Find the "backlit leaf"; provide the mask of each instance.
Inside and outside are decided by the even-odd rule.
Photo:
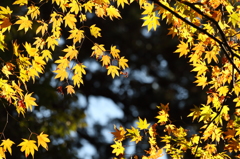
[[[38,151],[38,148],[35,143],[37,142],[33,140],[23,139],[23,141],[17,146],[21,146],[21,152],[24,152],[25,150],[25,157],[28,157],[30,153],[34,158],[34,156],[35,151]]]
[[[110,7],[106,9],[107,13],[107,14],[112,21],[113,19],[114,18],[121,18],[121,15],[119,14],[119,10],[113,6],[111,5]]]
[[[111,146],[113,149],[112,153],[116,153],[117,156],[124,153],[125,148],[122,146],[122,142],[116,141],[115,140],[115,144],[111,145]]]
[[[127,63],[128,62],[127,58],[126,60],[124,56],[120,58],[119,61],[119,68],[126,69],[124,68],[129,67]]]
[[[68,85],[66,86],[67,92],[67,94],[75,94],[75,91],[73,86],[72,85]]]
[[[2,140],[2,142],[0,146],[3,146],[3,149],[7,150],[12,156],[12,151],[11,146],[16,143],[14,143],[14,142],[9,139],[5,140]]]
[[[107,70],[107,75],[111,74],[112,78],[116,77],[115,76],[115,75],[119,76],[119,70],[118,72],[119,68],[117,66],[112,65],[110,66],[107,67],[108,72]]]
[[[102,66],[106,66],[110,65],[111,61],[111,57],[107,55],[103,55],[101,59],[102,63]]]
[[[19,16],[19,19],[21,20],[18,20],[14,23],[16,24],[20,24],[18,30],[18,31],[24,29],[25,33],[29,30],[27,29],[32,29],[32,22],[33,21],[29,20],[27,16]]]
[[[121,126],[118,128],[120,129],[116,128],[115,124],[114,127],[115,132],[111,132],[111,134],[113,134],[115,138],[115,140],[122,141],[125,139],[125,135],[126,133],[125,129]]]
[[[146,129],[148,129],[148,128],[150,124],[148,124],[146,119],[142,120],[139,116],[139,122],[137,122],[137,126],[138,125],[137,127],[141,130]]]
[[[43,146],[47,151],[48,149],[47,143],[50,142],[50,141],[47,134],[43,134],[43,132],[41,132],[41,134],[37,136],[38,144],[38,148],[41,144],[42,148]]]
[[[101,29],[98,27],[96,27],[96,24],[90,26],[90,31],[91,35],[95,37],[95,38],[100,37],[101,37],[101,32],[100,34]]]
[[[30,109],[32,112],[32,106],[38,106],[35,102],[36,99],[33,97],[31,97],[32,93],[28,94],[25,94],[24,99],[25,104],[27,109]]]

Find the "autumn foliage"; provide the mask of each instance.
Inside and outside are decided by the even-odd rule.
[[[121,20],[120,7],[124,12],[124,7],[133,3],[138,3],[142,13],[143,27],[147,27],[148,31],[155,31],[163,20],[169,25],[168,35],[179,38],[179,44],[175,52],[180,56],[188,59],[196,78],[195,83],[206,91],[207,97],[206,102],[198,106],[193,106],[189,115],[193,120],[199,122],[202,126],[196,134],[188,134],[188,130],[183,127],[177,127],[169,118],[170,104],[159,104],[155,124],[148,123],[146,119],[139,118],[136,127],[127,128],[114,126],[114,142],[111,146],[113,149],[112,153],[120,158],[124,158],[126,146],[122,144],[127,139],[140,145],[142,140],[147,138],[149,146],[142,158],[157,158],[161,156],[164,149],[172,158],[184,158],[185,151],[190,151],[193,157],[200,158],[228,158],[235,157],[240,158],[237,154],[240,150],[240,127],[239,123],[240,109],[240,77],[240,48],[239,44],[240,38],[239,28],[240,24],[240,7],[237,1],[231,0],[148,0],[90,0],[86,1],[78,0],[38,0],[34,1],[22,0],[15,0],[11,6],[0,6],[0,50],[2,55],[12,47],[12,60],[1,59],[0,88],[0,95],[1,101],[7,101],[8,105],[14,107],[19,115],[25,116],[27,110],[32,111],[37,104],[34,92],[28,92],[28,83],[33,82],[45,72],[45,67],[51,60],[57,65],[54,71],[56,79],[66,83],[66,88],[59,87],[59,91],[63,94],[62,89],[66,89],[67,94],[74,94],[76,89],[84,83],[83,77],[86,73],[86,66],[78,58],[82,46],[88,39],[92,44],[90,56],[100,63],[106,70],[106,74],[114,78],[121,75],[127,77],[128,60],[120,55],[120,51],[113,43],[110,48],[106,48],[104,44],[96,43],[95,39],[103,36],[98,24],[84,25],[88,19],[87,14],[92,13],[102,19]],[[29,139],[23,138],[22,142],[17,144],[26,157],[35,153],[40,146],[47,150],[50,141],[47,134],[42,133],[38,134],[30,131]],[[5,126],[1,133],[0,158],[6,158],[5,153],[13,154],[11,148],[15,143],[4,134]],[[51,56],[59,45],[63,30],[68,31],[69,35],[66,40],[70,41],[71,45],[66,45],[56,60]],[[13,31],[21,32],[25,35],[33,34],[33,43],[27,41],[20,43],[13,36],[6,40],[6,35]],[[46,3],[52,3],[52,10],[47,20],[43,20],[40,9]],[[10,8],[15,5],[25,9],[20,12],[16,12]],[[156,131],[158,126],[165,127],[163,132]],[[32,135],[37,135],[37,141],[31,139]],[[163,147],[159,147],[159,142],[164,143]],[[219,146],[224,140],[224,146]]]

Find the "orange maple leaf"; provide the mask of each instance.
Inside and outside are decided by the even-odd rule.
[[[120,51],[120,50],[115,48],[117,47],[115,46],[111,46],[111,49],[110,54],[114,57],[112,58],[119,59],[120,57],[119,55]]]
[[[120,126],[120,127],[118,130],[114,124],[114,130],[117,132],[111,132],[111,134],[113,134],[115,138],[114,141],[115,139],[119,141],[123,141],[125,138],[126,131],[125,131],[124,127]]]
[[[234,139],[236,131],[237,130],[231,129],[227,129],[227,131],[223,133],[227,136],[223,137],[228,140],[230,139]]]
[[[76,26],[75,22],[76,24],[77,20],[78,19],[76,19],[74,14],[67,13],[67,15],[62,19],[65,20],[65,27],[68,26],[70,27],[68,28],[74,29]]]
[[[72,85],[68,85],[66,86],[67,92],[67,94],[75,94],[75,91],[73,86]]]

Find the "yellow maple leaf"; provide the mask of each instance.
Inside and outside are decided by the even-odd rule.
[[[218,57],[217,59],[218,51],[215,49],[214,49],[210,51],[205,51],[206,55],[205,54],[205,59],[207,59],[207,62],[208,64],[212,62],[212,58],[217,64],[218,62]]]
[[[115,144],[111,145],[111,146],[113,149],[112,153],[116,153],[117,156],[124,153],[125,148],[122,146],[122,142],[116,141],[115,140]]]
[[[200,136],[199,136],[195,134],[191,137],[191,142],[194,144],[198,144],[199,142]]]
[[[6,49],[7,49],[6,45],[7,46],[4,40],[5,40],[5,34],[4,36],[3,32],[0,31],[0,48],[3,52],[5,48]]]
[[[160,26],[159,19],[160,19],[157,15],[156,17],[156,13],[154,12],[151,14],[147,14],[149,15],[142,17],[144,18],[140,18],[144,20],[144,24],[143,22],[142,26],[147,26],[148,31],[150,31],[152,29],[156,30],[157,26]]]
[[[48,148],[47,143],[50,142],[50,139],[49,139],[47,134],[43,134],[43,132],[41,132],[41,134],[37,136],[38,144],[38,148],[41,144],[41,146],[47,150],[48,150]]]
[[[32,29],[32,21],[27,18],[29,17],[25,16],[19,16],[20,20],[16,21],[15,24],[20,24],[18,30],[18,31],[24,29],[25,33],[27,32],[29,28]]]
[[[40,14],[39,7],[32,5],[29,7],[28,6],[28,10],[27,15],[30,15],[32,19],[37,19],[37,18]]]
[[[77,85],[79,87],[81,86],[79,85],[84,83],[83,82],[82,76],[78,75],[80,74],[76,74],[72,76],[72,79],[75,87]]]
[[[67,13],[67,15],[62,19],[65,20],[65,27],[68,26],[70,27],[68,28],[74,29],[76,26],[75,22],[76,24],[77,20],[78,19],[76,19],[74,14]]]
[[[179,48],[175,51],[173,52],[176,53],[180,53],[179,56],[180,57],[184,55],[186,56],[189,52],[188,45],[188,43],[184,43],[183,41],[180,41],[180,43],[177,47]]]
[[[6,65],[2,67],[2,71],[6,76],[8,79],[10,74],[11,76],[12,74],[10,71],[10,70],[7,65]]]
[[[142,15],[147,15],[152,13],[154,8],[154,3],[149,4],[151,3],[144,3],[144,6],[142,8],[144,9],[144,13],[143,11]]]
[[[98,27],[96,27],[96,24],[94,24],[90,26],[90,31],[91,35],[95,37],[95,38],[100,37],[101,37],[101,32],[100,34],[101,29]]]
[[[239,136],[240,134],[240,128],[236,128],[236,132],[235,136]]]
[[[0,6],[0,18],[2,18],[2,16],[5,17],[10,15],[10,13],[11,15],[13,11],[11,10],[10,9],[8,6],[6,8],[2,6]]]
[[[159,123],[162,125],[164,125],[168,120],[169,114],[163,110],[162,110],[158,112],[159,114],[159,115],[155,117],[158,119],[159,119],[158,122]]]
[[[60,78],[60,81],[62,81],[66,78],[67,80],[68,76],[68,71],[67,73],[66,69],[57,69],[54,71],[52,71],[58,74],[55,76],[55,80],[56,78]]]
[[[219,96],[223,96],[221,95],[226,96],[227,92],[229,91],[228,86],[222,86],[216,90],[218,91],[216,92],[219,92]]]
[[[78,14],[81,9],[81,7],[79,7],[79,2],[77,1],[71,1],[73,2],[69,3],[69,7],[71,8],[70,11],[71,13],[74,12],[76,16]]]
[[[91,55],[92,56],[94,56],[95,54],[96,58],[97,59],[104,54],[102,53],[106,51],[106,49],[105,49],[103,44],[99,44],[101,45],[95,43],[93,47],[91,48],[93,51]]]
[[[119,66],[121,69],[121,66],[124,70],[126,67],[129,67],[127,63],[128,62],[127,58],[126,60],[124,56],[120,58],[119,61]]]
[[[25,104],[26,108],[31,110],[32,112],[32,106],[38,106],[35,102],[36,99],[33,97],[31,97],[32,93],[28,94],[25,94],[24,99]]]
[[[128,1],[129,0],[117,0],[117,6],[118,8],[121,4],[122,8],[124,8],[124,3],[129,4]]]
[[[52,59],[52,54],[48,49],[47,51],[46,49],[41,52],[42,53],[42,57],[45,58],[45,59],[47,63],[49,59]]]
[[[35,41],[33,44],[34,45],[36,45],[36,49],[40,49],[39,48],[42,50],[44,48],[45,44],[46,44],[44,39],[39,37],[35,37],[36,40]]]
[[[110,63],[111,57],[107,55],[103,55],[101,59],[102,63],[102,66],[108,66]]]
[[[196,76],[197,80],[193,82],[198,84],[196,85],[198,86],[202,86],[202,89],[204,89],[204,87],[208,84],[207,79],[207,77],[206,77],[202,75],[203,76]]]
[[[149,143],[152,147],[153,146],[157,144],[156,139],[155,137],[149,137]]]
[[[233,102],[236,102],[236,106],[234,107],[240,107],[240,97],[238,97],[234,99]]]
[[[21,51],[19,50],[19,46],[16,41],[14,41],[13,46],[13,51],[14,55],[16,55],[18,57]],[[1,38],[1,33],[0,36]]]
[[[68,85],[66,86],[67,92],[67,94],[75,94],[75,91],[73,86],[72,85]]]
[[[14,142],[9,139],[5,140],[2,140],[2,142],[0,146],[4,146],[3,147],[4,150],[8,150],[8,151],[12,156],[12,151],[11,146],[16,143],[14,143]]]
[[[60,25],[61,27],[61,23],[63,23],[63,18],[62,20],[63,15],[59,14],[54,11],[53,10],[53,14],[52,12],[50,16],[51,18],[49,22],[49,23],[53,23],[52,28],[52,32],[55,32]]]
[[[73,58],[77,59],[78,54],[78,50],[75,49],[75,45],[73,46],[68,46],[67,44],[67,49],[66,47],[63,51],[68,53],[64,56],[67,58],[69,57],[70,60],[74,59]]]
[[[192,70],[191,71],[197,72],[197,76],[201,76],[199,75],[205,74],[208,69],[208,67],[207,67],[205,62],[199,62],[201,63],[192,64],[195,68]]]
[[[200,108],[201,114],[200,112],[200,116],[199,123],[201,121],[205,121],[209,120],[213,112],[212,108],[208,105],[206,105],[202,104],[203,107]],[[195,111],[196,109],[196,113],[198,113],[197,110],[198,110],[196,106],[195,109],[196,107]]]
[[[236,95],[238,96],[240,92],[240,81],[236,81],[238,82],[235,82],[234,87],[233,89]]]
[[[83,4],[85,5],[83,5],[85,9],[86,13],[87,11],[91,13],[92,13],[92,9],[94,5],[95,4],[91,1],[86,1],[88,2]]]
[[[53,36],[49,36],[46,40],[47,45],[48,43],[47,47],[50,48],[50,46],[53,51],[55,50],[55,45],[59,45],[58,44],[57,38]]]
[[[140,136],[140,131],[137,129],[133,127],[131,128],[133,129],[126,129],[128,132],[127,136],[128,136],[132,139],[131,142],[134,141],[137,143],[142,140],[142,136]]]
[[[20,5],[18,6],[28,5],[28,0],[17,0],[15,1],[14,1],[13,5]]]
[[[30,153],[34,158],[34,156],[35,151],[38,151],[38,148],[35,143],[37,142],[33,140],[23,139],[23,141],[17,146],[21,146],[21,152],[25,151],[25,157],[28,157]]]
[[[114,16],[115,19],[116,18],[121,18],[121,15],[119,14],[119,10],[113,6],[111,5],[110,7],[106,9],[107,13],[107,14],[112,21]]]
[[[36,29],[36,33],[37,35],[40,31],[42,34],[43,37],[46,31],[47,33],[48,28],[48,24],[42,21],[36,21],[38,22],[42,24],[43,25],[41,25]]]
[[[235,12],[231,13],[233,14],[227,15],[229,16],[228,23],[229,23],[230,21],[235,29],[235,25],[238,24],[239,24],[240,20],[239,21],[240,16],[239,13]]]
[[[116,74],[118,77],[119,75],[119,70],[118,72],[119,68],[119,67],[112,65],[107,67],[108,70],[107,75],[111,74],[112,78],[114,78]]]
[[[142,120],[139,116],[139,122],[137,122],[137,126],[138,125],[137,127],[141,130],[146,129],[148,129],[148,128],[150,124],[148,124],[146,119]]]
[[[113,58],[118,59],[121,57],[119,56],[120,50],[115,48],[117,47],[115,46],[111,46],[110,50],[110,54],[114,57]]]
[[[192,111],[187,117],[191,117],[192,116],[193,117],[193,121],[200,116],[201,113],[200,108],[194,105],[194,108],[189,110]]]
[[[82,63],[78,63],[80,64],[76,64],[73,68],[74,72],[74,74],[78,74],[78,75],[82,76],[82,74],[86,74],[85,68],[87,67],[83,64]]]
[[[59,55],[59,59],[55,61],[55,63],[59,63],[60,64],[56,67],[59,69],[64,69],[68,67],[70,62],[70,61],[67,60],[67,58],[60,56]]]
[[[3,148],[4,147],[0,147],[0,159],[6,159],[5,152]]]
[[[79,30],[75,28],[75,29],[68,31],[71,33],[68,38],[69,39],[73,39],[73,43],[75,44],[77,42],[79,42],[79,44],[84,37],[84,30]]]
[[[34,56],[39,55],[37,54],[38,50],[38,49],[32,47],[31,44],[32,43],[28,43],[26,41],[24,46],[26,50],[29,55],[30,56]]]

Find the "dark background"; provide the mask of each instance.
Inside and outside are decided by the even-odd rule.
[[[194,74],[190,72],[192,68],[188,63],[187,59],[177,57],[180,55],[174,53],[178,40],[167,35],[168,31],[164,20],[160,22],[161,26],[155,31],[151,31],[147,34],[147,28],[142,27],[141,12],[137,3],[130,6],[125,6],[124,10],[120,9],[122,19],[112,21],[107,18],[105,20],[95,17],[93,13],[88,15],[88,21],[84,24],[88,26],[94,24],[102,29],[101,33],[102,37],[97,39],[91,37],[92,40],[100,44],[104,44],[106,49],[110,49],[111,45],[116,45],[121,51],[120,55],[126,57],[129,61],[128,77],[121,76],[114,79],[110,76],[106,76],[106,68],[99,67],[102,63],[96,64],[94,57],[90,59],[92,43],[86,39],[79,53],[78,60],[89,64],[87,70],[87,74],[84,78],[84,84],[78,89],[76,89],[76,95],[62,95],[57,92],[57,87],[67,85],[63,82],[60,82],[54,78],[52,61],[47,65],[45,74],[38,80],[34,84],[30,82],[28,87],[30,92],[34,92],[38,105],[33,112],[27,113],[25,118],[17,116],[15,109],[11,106],[7,106],[7,111],[15,118],[9,117],[7,126],[4,133],[6,138],[9,138],[16,143],[13,147],[13,155],[6,158],[25,158],[17,145],[21,142],[21,138],[28,138],[29,134],[28,128],[32,131],[38,133],[43,132],[49,134],[51,141],[48,152],[40,148],[35,154],[35,159],[44,159],[86,158],[81,150],[88,143],[92,145],[97,153],[92,154],[92,158],[97,159],[105,159],[113,157],[111,145],[113,143],[108,142],[102,130],[108,130],[111,137],[114,136],[109,132],[114,131],[113,125],[121,126],[128,128],[135,123],[139,115],[142,119],[146,118],[150,123],[157,122],[156,118],[158,110],[156,107],[160,103],[170,103],[170,118],[173,123],[179,126],[189,129],[189,134],[196,133],[198,125],[191,122],[192,118],[186,118],[194,104],[199,105],[206,99],[205,94],[201,87],[197,87],[192,83],[195,81]],[[91,126],[86,121],[86,112],[88,112],[90,103],[89,98],[100,98],[105,97],[111,99],[121,110],[124,114],[124,118],[108,118],[108,123],[103,125],[99,122],[91,122]],[[17,38],[18,43],[32,42],[35,36],[32,31],[28,31],[26,35],[23,31],[17,32],[18,25],[14,25],[11,33],[5,34],[9,49],[4,52],[0,50],[0,57],[6,61],[12,58],[11,42]],[[50,2],[41,6],[41,18],[47,20],[51,11],[51,3]],[[13,10],[15,14],[25,12],[17,6],[11,6],[12,2],[6,0],[0,2],[2,6],[8,6]],[[71,40],[66,40],[62,46],[57,48],[53,54],[54,61],[64,53],[60,51],[66,45],[71,45]],[[6,123],[6,111],[2,105],[0,108],[0,131]],[[142,155],[146,146],[139,144],[132,154],[127,155],[129,158],[133,155]],[[64,28],[62,36],[63,40],[69,36],[68,28]],[[104,111],[96,105],[96,109],[100,114]],[[86,30],[87,36],[90,37],[89,30]],[[16,21],[14,15],[11,20]],[[34,23],[33,29],[38,26]],[[96,66],[97,70],[90,69]],[[0,105],[6,104],[3,100]],[[120,112],[112,112],[114,115]],[[104,108],[108,110],[108,105]],[[160,132],[163,127],[159,127]]]

